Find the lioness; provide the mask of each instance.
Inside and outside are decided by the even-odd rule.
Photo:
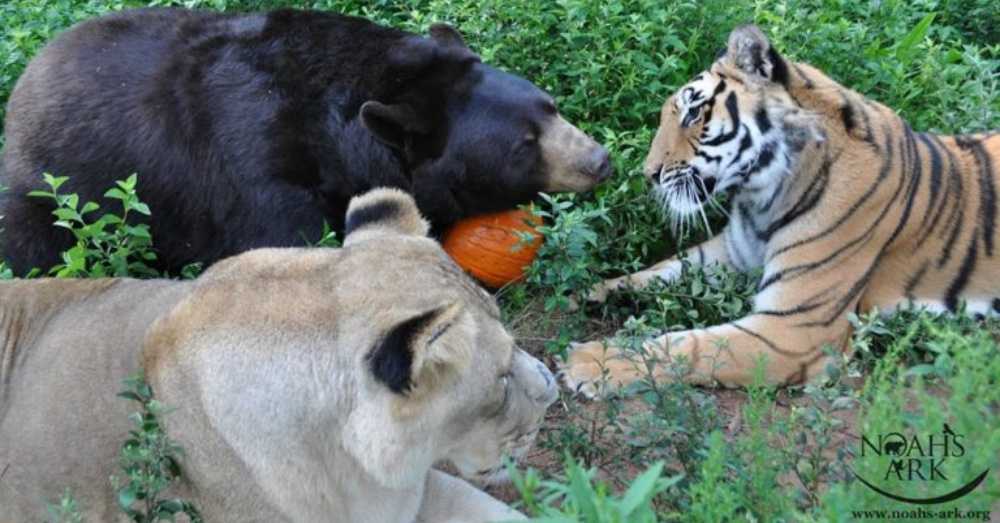
[[[475,522],[522,518],[517,512],[461,480],[431,469],[433,463],[447,459],[466,477],[489,479],[500,470],[502,454],[520,455],[532,442],[547,407],[557,395],[553,377],[543,364],[518,349],[501,324],[495,302],[460,271],[432,239],[410,195],[383,188],[352,200],[347,213],[347,235],[343,249],[271,249],[254,251],[222,261],[195,281],[138,281],[125,279],[12,281],[0,284],[0,443],[0,520],[22,522],[44,520],[44,505],[69,487],[81,503],[87,522],[115,521],[117,510],[108,477],[116,472],[116,456],[128,428],[129,403],[115,397],[123,377],[142,368],[160,401],[177,409],[166,418],[167,432],[186,449],[182,483],[169,493],[195,502],[207,521],[312,522]]]

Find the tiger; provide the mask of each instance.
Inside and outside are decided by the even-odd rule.
[[[682,363],[689,370],[680,378],[674,365],[655,365],[653,378],[737,387],[754,383],[755,369],[764,361],[763,378],[771,385],[799,384],[821,373],[832,355],[847,355],[852,334],[850,314],[877,310],[884,314],[905,307],[983,315],[1000,312],[1000,259],[997,255],[997,188],[1000,136],[997,132],[947,136],[915,131],[890,108],[841,85],[813,66],[784,59],[757,26],[748,25],[734,28],[717,60],[667,99],[642,172],[675,221],[697,218],[716,195],[727,194],[728,223],[717,236],[646,269],[598,283],[585,298],[602,303],[610,292],[625,288],[642,288],[657,280],[673,281],[693,266],[721,265],[740,272],[763,268],[750,313],[738,320],[708,328],[669,333],[643,343],[647,360]],[[567,385],[593,396],[600,385],[622,386],[648,376],[648,370],[620,347],[600,341],[572,344],[562,370]]]

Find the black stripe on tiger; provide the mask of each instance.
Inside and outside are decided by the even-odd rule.
[[[937,265],[939,269],[943,268],[950,260],[954,245],[957,240],[964,221],[965,212],[960,206],[960,204],[956,204],[957,214],[956,212],[957,218],[951,226],[950,232],[947,240],[942,248],[941,255]]]
[[[914,250],[918,249],[929,237],[935,226],[940,215],[939,209],[935,208],[940,190],[941,181],[943,172],[942,161],[941,155],[934,144],[925,133],[919,133],[916,135],[926,150],[930,161],[930,175],[929,186],[930,196],[924,216],[921,222],[919,239]],[[929,223],[930,228],[927,227]]]
[[[840,115],[842,123],[847,133],[851,134],[857,124],[855,117],[855,112],[852,104],[845,93],[840,93],[842,101],[842,105],[840,107]]]
[[[737,323],[732,323],[733,327],[742,332],[762,342],[773,352],[786,356],[798,358],[811,355],[816,350],[813,348],[803,352],[795,352],[781,349],[773,342],[764,336],[748,328],[742,326]]]
[[[766,134],[772,128],[772,124],[767,114],[766,108],[762,103],[756,110],[754,114],[754,121],[761,135]]]
[[[957,311],[959,295],[967,285],[976,265],[978,253],[978,229],[975,229],[971,236],[968,248],[957,275],[949,286],[944,297],[945,304],[949,311],[953,312]]]
[[[790,309],[779,309],[754,311],[753,314],[758,315],[773,316],[784,317],[807,313],[826,305],[826,302],[817,302],[819,303],[806,304],[802,304]]]
[[[772,81],[776,82],[782,85],[787,89],[789,85],[789,72],[786,63],[773,47],[769,47],[767,52],[768,58],[772,64],[772,70],[771,77]]]
[[[779,182],[777,186],[769,199],[764,206],[759,209],[760,213],[764,214],[770,211],[777,199],[782,195],[786,179],[782,178]]]
[[[735,165],[742,157],[745,151],[751,148],[753,144],[751,134],[744,124],[744,127],[745,132],[742,138],[741,138],[737,152],[733,159],[726,165],[728,167]]]
[[[915,299],[913,293],[922,280],[930,266],[930,262],[925,260],[921,265],[917,272],[910,276],[905,287],[904,294],[907,299],[911,301]]]
[[[725,107],[730,116],[733,126],[731,132],[725,132],[711,140],[700,143],[705,146],[716,146],[725,143],[734,139],[738,133],[741,127],[741,122],[738,110],[736,93],[730,92],[725,101]]]
[[[957,240],[963,224],[965,215],[964,192],[964,182],[959,169],[958,160],[950,149],[944,148],[950,168],[949,173],[949,185],[954,185],[955,189],[951,192],[954,196],[954,203],[940,235],[941,239],[948,238],[942,248],[940,257],[937,265],[938,269],[943,268],[950,260],[954,244]],[[943,145],[939,141],[937,145]]]
[[[806,189],[803,194],[791,209],[771,224],[766,231],[758,235],[759,239],[766,242],[776,233],[803,215],[814,209],[825,192],[829,179],[830,171],[833,165],[839,159],[840,151],[836,157],[825,159],[817,174]]]
[[[982,141],[974,138],[959,136],[954,139],[959,148],[971,152],[977,164],[980,184],[979,190],[980,200],[980,209],[979,214],[986,255],[992,257],[993,253],[996,213],[996,197],[990,157],[983,146]]]

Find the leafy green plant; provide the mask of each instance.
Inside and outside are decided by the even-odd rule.
[[[183,449],[169,438],[162,427],[161,420],[170,410],[154,399],[152,389],[141,374],[124,379],[125,390],[118,394],[122,398],[138,402],[140,410],[128,416],[133,425],[128,438],[122,445],[119,459],[123,477],[112,476],[112,483],[117,493],[118,506],[135,523],[150,523],[158,521],[174,521],[176,515],[183,513],[194,523],[202,521],[199,512],[191,503],[180,499],[161,499],[162,493],[181,476],[180,460],[183,455]]]
[[[654,463],[644,472],[637,476],[620,497],[614,495],[605,483],[594,481],[595,470],[584,470],[573,458],[566,458],[565,463],[565,479],[561,481],[540,481],[536,473],[530,469],[523,474],[509,464],[508,469],[513,483],[520,492],[528,510],[536,516],[530,520],[536,523],[654,523],[658,520],[653,501],[655,497],[678,483],[683,476],[663,477],[664,464],[660,462]]]
[[[47,518],[47,523],[83,523],[83,519],[80,508],[70,489],[66,489],[60,498],[57,502],[46,506]]]
[[[553,196],[542,194],[541,198],[544,203],[534,210],[534,214],[548,222],[535,228],[544,238],[535,262],[528,268],[526,279],[530,284],[550,289],[551,295],[544,301],[544,310],[569,309],[569,295],[583,292],[599,281],[594,272],[595,265],[591,252],[598,247],[599,237],[588,224],[593,220],[607,219],[606,213],[599,209],[583,210],[574,208],[572,197],[559,195]]]
[[[324,221],[320,236],[315,242],[307,238],[303,238],[306,245],[310,247],[318,247],[335,248],[341,246],[341,242],[337,237],[336,233],[330,226],[328,222]]]
[[[105,198],[117,200],[121,207],[121,215],[107,213],[92,221],[88,216],[99,210],[100,206],[92,201],[81,204],[76,194],[59,194],[59,188],[70,178],[53,176],[45,172],[42,177],[51,190],[30,192],[29,196],[53,200],[56,206],[53,214],[57,219],[53,225],[70,230],[77,243],[62,254],[62,263],[51,268],[49,273],[57,277],[154,276],[159,274],[146,264],[155,260],[149,228],[146,224],[130,224],[128,220],[131,213],[150,216],[150,208],[140,201],[136,192],[137,176],[133,174],[123,181],[119,181],[104,194]]]
[[[691,506],[689,511],[693,522],[718,523],[733,520],[742,506],[739,492],[731,482],[727,468],[728,456],[727,444],[721,432],[715,431],[709,436],[706,452],[706,456],[701,466],[699,477],[690,487]]]

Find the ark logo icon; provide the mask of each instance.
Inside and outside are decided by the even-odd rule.
[[[856,471],[855,476],[868,487],[882,495],[894,500],[916,504],[937,504],[955,500],[975,490],[988,474],[990,469],[985,470],[960,487],[944,494],[928,498],[915,498],[890,492],[877,484],[908,482],[946,482],[951,480],[949,465],[955,464],[966,455],[968,443],[963,434],[957,434],[946,422],[939,433],[916,435],[906,435],[901,432],[892,432],[873,435],[863,434],[861,438],[859,459],[886,456],[891,457],[883,474],[878,479],[861,477]]]

